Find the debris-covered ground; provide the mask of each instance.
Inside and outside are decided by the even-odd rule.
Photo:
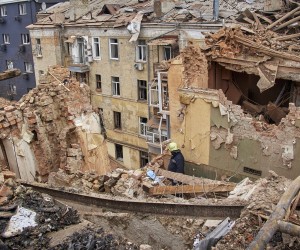
[[[240,195],[246,197],[249,203],[242,212],[240,218],[236,220],[235,226],[233,228],[224,238],[220,240],[215,249],[246,249],[251,242],[252,242],[262,226],[274,210],[279,200],[291,182],[290,180],[272,173],[271,173],[270,177],[258,180],[254,183],[250,182],[240,189]],[[279,232],[276,232],[266,249],[300,249],[300,238],[290,236],[290,235]],[[252,194],[248,196],[251,191]]]

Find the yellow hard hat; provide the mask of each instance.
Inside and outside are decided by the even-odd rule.
[[[171,142],[168,146],[168,148],[171,152],[175,150],[178,150],[177,144],[175,142]]]

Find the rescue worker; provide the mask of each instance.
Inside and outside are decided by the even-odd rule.
[[[168,170],[173,172],[180,173],[184,174],[184,159],[183,155],[175,142],[173,142],[168,145],[168,148],[172,155],[168,166]]]

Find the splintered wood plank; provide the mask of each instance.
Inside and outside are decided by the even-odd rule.
[[[229,185],[233,187],[237,186],[236,185],[235,183],[222,181],[212,180],[204,178],[201,178],[193,176],[173,172],[158,168],[155,168],[154,170],[156,174],[156,175],[160,175],[170,179],[178,181],[185,184],[192,185],[214,184],[224,184]]]
[[[203,193],[207,193],[218,192],[216,193],[223,192],[229,192],[233,190],[234,188],[233,186],[224,184],[207,184],[200,186],[201,185],[192,186],[194,185],[189,185],[169,186],[156,186],[149,189],[149,194],[154,195],[160,195],[179,194],[184,194]]]

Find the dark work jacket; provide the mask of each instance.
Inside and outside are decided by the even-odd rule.
[[[168,166],[168,170],[174,172],[180,173],[184,173],[184,159],[183,155],[179,149],[171,152],[172,155]]]

